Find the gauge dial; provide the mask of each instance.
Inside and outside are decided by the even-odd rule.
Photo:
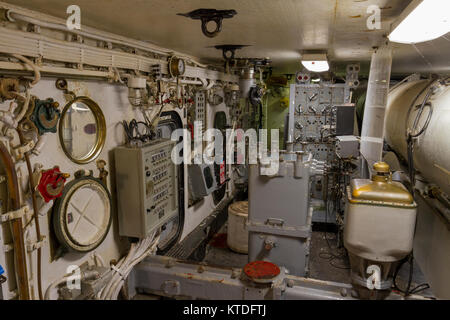
[[[186,68],[185,61],[182,59],[174,57],[171,57],[169,61],[169,70],[170,74],[172,77],[176,77],[184,75]]]

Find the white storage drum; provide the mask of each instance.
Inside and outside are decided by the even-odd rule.
[[[248,232],[247,228],[248,212],[248,201],[244,201],[240,202],[236,202],[230,205],[228,209],[228,227],[227,244],[230,249],[236,252],[244,254],[248,254]]]

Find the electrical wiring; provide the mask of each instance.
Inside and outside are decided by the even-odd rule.
[[[26,113],[29,107],[30,99],[31,101],[31,95],[28,89],[26,91],[26,96],[24,97],[18,94],[17,97],[18,97],[24,100],[24,103],[19,113],[16,118],[17,123],[18,123],[22,120]]]
[[[30,87],[32,87],[37,84],[40,80],[41,79],[41,75],[39,70],[38,68],[32,61],[25,57],[21,55],[17,54],[9,54],[13,57],[21,61],[31,67],[34,72],[35,76],[35,79],[30,83]]]
[[[105,262],[102,257],[98,254],[94,252],[92,255],[92,257],[94,261],[97,266],[105,267],[106,266]]]
[[[120,266],[120,268],[115,269],[116,273],[114,274],[113,278],[110,283],[103,298],[107,300],[116,299],[121,288],[126,278],[131,270],[136,264],[144,259],[147,255],[151,253],[152,247],[147,250],[143,252],[141,251],[147,246],[146,242],[147,238],[139,245],[134,254],[130,254],[126,257],[124,261]]]
[[[328,260],[329,264],[335,268],[347,270],[351,268],[347,265],[338,265],[332,261],[339,260],[344,260],[346,257],[346,253],[345,249],[341,249],[342,251],[340,252],[340,248],[337,247],[333,248],[327,235],[329,231],[325,230],[324,238],[325,238],[329,251],[318,254],[323,259]],[[329,213],[333,211],[339,212],[339,207],[338,205],[340,200],[339,196],[335,196],[336,200],[336,204],[333,204],[333,201],[332,201],[326,197],[325,200],[325,223],[328,227],[328,217]],[[337,179],[339,184],[337,189],[340,190],[341,188],[340,183],[340,179]],[[339,162],[339,172],[341,172],[341,162]],[[333,175],[335,177],[338,175],[337,172],[334,172]],[[336,253],[332,252],[336,249]]]
[[[14,116],[14,112],[17,107],[17,103],[15,101],[11,102],[10,107],[8,111],[0,111],[0,121],[4,123],[9,128],[17,128],[18,124],[23,118],[28,110],[31,99],[30,91],[27,89],[24,97],[20,93],[14,92],[13,95],[15,96],[15,100],[22,100],[23,104],[18,115]]]
[[[333,261],[338,260],[344,260],[342,259],[346,257],[346,255],[345,251],[341,253],[338,252],[337,254],[332,251],[335,250],[339,250],[339,248],[332,248],[332,247],[329,241],[330,240],[327,236],[327,231],[325,231],[325,233],[324,237],[326,241],[329,250],[328,252],[320,253],[319,256],[323,259],[328,260],[329,264],[334,267],[340,269],[344,269],[346,270],[351,268],[348,266],[340,266],[334,263],[333,262]],[[332,205],[332,201],[326,200],[326,207],[325,220],[326,226],[328,223],[328,214],[330,210],[329,207],[330,202]]]
[[[146,142],[150,141],[153,137],[154,135],[150,126],[147,122],[139,121],[135,120],[137,119],[133,119],[128,123],[125,119],[121,122],[124,128],[125,134],[126,134],[128,143],[133,142],[139,140],[142,142]],[[145,128],[145,132],[139,129],[139,125],[143,126]]]
[[[132,268],[143,260],[149,255],[155,253],[157,249],[157,245],[159,241],[159,235],[152,243],[148,249],[141,255],[134,259],[130,264],[125,270],[124,273],[126,276],[131,272]],[[116,300],[118,297],[119,293],[122,288],[126,278],[125,277],[121,277],[119,281],[114,285],[113,290],[112,299]]]
[[[68,279],[69,281],[70,276],[63,276],[65,277],[56,280],[51,283],[48,287],[46,291],[44,296],[44,300],[50,300],[50,293],[57,287],[62,284],[67,282]]]
[[[407,144],[407,150],[408,172],[410,181],[409,188],[411,194],[415,199],[415,172],[416,172],[414,164],[414,148],[415,140],[425,132],[431,120],[433,112],[433,108],[432,104],[427,102],[436,88],[433,84],[437,81],[433,80],[429,85],[422,89],[413,101],[408,111],[407,119],[409,119],[409,115],[417,100],[425,91],[428,88],[424,99],[421,104],[414,120],[411,128],[406,131],[407,136],[406,140]],[[393,276],[393,283],[395,288],[406,296],[429,288],[429,284],[424,283],[410,290],[411,286],[413,274],[413,251],[402,263],[400,263]],[[410,265],[408,284],[405,290],[399,289],[396,283],[396,278],[401,267],[407,260]],[[420,119],[426,106],[430,108],[427,118],[421,129],[415,133],[414,132],[417,128]]]
[[[17,129],[18,123],[21,121],[28,110],[31,97],[29,90],[27,88],[25,97],[15,92],[15,99],[20,99],[24,101],[23,105],[18,115],[14,117],[14,109],[12,103],[9,113],[10,120],[9,126],[17,131],[19,135],[19,140],[22,145],[26,143],[26,141],[21,131]],[[36,196],[34,192],[35,188],[33,180],[33,173],[30,160],[30,151],[25,153],[25,160],[28,171],[28,175],[30,190],[32,190],[31,194],[36,234],[37,241],[41,241],[41,235],[39,221],[39,211],[37,203]],[[39,300],[43,300],[44,297],[42,291],[42,251],[40,247],[37,250],[37,279]],[[31,61],[22,56],[13,54],[12,56],[32,66],[35,71],[35,80],[28,85],[31,87],[37,83],[40,79],[40,73]],[[8,124],[4,114],[0,119],[4,123]],[[29,225],[27,224],[25,228]]]
[[[412,289],[411,289],[413,270],[414,258],[412,253],[407,257],[399,264],[394,273],[393,278],[393,285],[396,290],[404,294],[405,297],[412,294],[416,294],[429,288],[430,288],[429,284],[427,283],[423,283],[418,285]],[[396,281],[397,279],[398,274],[401,268],[407,261],[410,265],[409,276],[407,286],[404,290],[400,289]]]
[[[127,255],[120,260],[115,266],[111,266],[111,270],[108,272],[112,275],[111,279],[103,289],[99,295],[99,299],[106,300],[116,300],[124,284],[126,279],[133,268],[136,265],[148,256],[148,255],[156,253],[158,243],[160,238],[160,232],[155,231],[151,235],[132,244]]]
[[[134,254],[136,250],[136,245],[134,242],[131,246],[129,251],[127,255],[118,262],[116,266],[111,266],[111,271],[110,269],[109,273],[112,274],[112,278],[102,290],[99,296],[102,300],[106,299],[106,297],[109,291],[115,280],[116,274],[114,274],[114,272],[118,273],[121,269],[122,266],[127,263],[127,262]]]
[[[35,185],[33,179],[33,172],[30,159],[29,153],[25,153],[26,166],[28,170],[29,176],[29,184],[31,192],[33,211],[37,241],[41,241],[41,236],[39,220],[39,211],[37,203],[37,200],[35,192]],[[43,301],[42,286],[42,251],[40,246],[37,250],[37,271],[38,287],[38,291],[39,299]],[[20,131],[18,131],[20,140],[23,145],[25,142],[24,137]]]

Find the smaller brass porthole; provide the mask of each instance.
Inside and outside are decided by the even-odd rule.
[[[72,161],[78,164],[85,164],[90,162],[97,158],[101,152],[105,143],[106,137],[106,124],[104,115],[98,105],[90,98],[81,96],[74,99],[67,104],[63,109],[59,123],[59,137],[62,148],[67,157]]]

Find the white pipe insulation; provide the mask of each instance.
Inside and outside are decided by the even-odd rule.
[[[392,48],[388,44],[376,49],[372,55],[364,115],[361,137],[361,153],[367,162],[370,169],[374,163],[382,160],[382,156],[384,133],[384,126],[385,112],[389,90],[392,61]]]

